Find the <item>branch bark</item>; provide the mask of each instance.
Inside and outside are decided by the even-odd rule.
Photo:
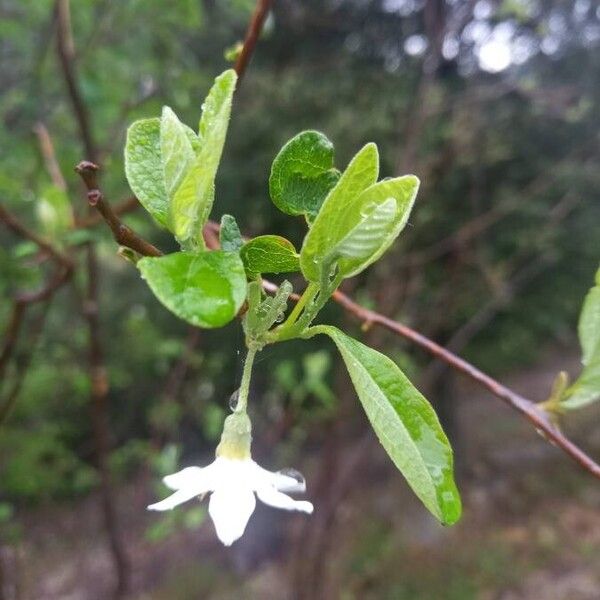
[[[109,226],[117,243],[131,249],[144,256],[161,256],[163,253],[154,246],[140,237],[129,227],[121,221],[113,210],[108,202],[106,202],[102,193],[98,188],[97,175],[99,168],[95,163],[88,161],[83,161],[79,163],[75,169],[86,185],[88,202],[91,208],[95,208]]]
[[[411,328],[376,312],[361,306],[341,292],[337,291],[333,295],[334,300],[350,313],[359,319],[365,326],[378,325],[387,329],[395,334],[407,339],[459,372],[480,384],[505,403],[511,408],[525,417],[536,429],[540,434],[572,458],[583,468],[600,480],[600,466],[576,445],[563,435],[561,431],[553,425],[546,413],[533,402],[510,389],[483,372],[473,365]]]
[[[124,200],[115,206],[112,210],[115,215],[124,215],[136,211],[140,206],[138,199],[132,196]],[[77,229],[83,229],[93,227],[99,224],[104,220],[101,214],[96,212],[94,213],[77,219],[75,225]]]
[[[266,18],[273,3],[273,0],[258,0],[254,11],[248,26],[242,50],[237,59],[234,68],[238,76],[237,88],[239,88],[255,48]]]

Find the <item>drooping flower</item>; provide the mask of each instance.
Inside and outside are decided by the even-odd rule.
[[[286,492],[305,492],[305,481],[283,472],[272,472],[260,467],[250,456],[250,420],[245,413],[235,413],[226,419],[222,437],[216,452],[217,456],[214,462],[205,467],[188,467],[163,479],[165,485],[174,490],[173,494],[160,502],[150,505],[147,509],[159,511],[169,510],[193,498],[210,492],[209,513],[214,523],[217,535],[222,542],[228,546],[241,537],[256,506],[255,494],[264,503],[277,508],[312,513],[313,505],[307,501],[299,501],[288,496]]]

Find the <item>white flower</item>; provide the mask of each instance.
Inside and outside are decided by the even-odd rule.
[[[164,483],[176,492],[164,500],[147,507],[151,510],[162,511],[170,509],[197,496],[212,492],[209,504],[209,513],[214,523],[217,535],[222,542],[228,546],[241,537],[256,506],[255,493],[262,502],[271,506],[286,510],[298,510],[309,514],[313,512],[313,506],[310,502],[295,500],[283,492],[305,492],[305,482],[283,473],[270,472],[258,465],[250,456],[230,458],[220,455],[207,467],[189,467],[164,478]]]

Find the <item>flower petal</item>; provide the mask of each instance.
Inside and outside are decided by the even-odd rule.
[[[146,509],[150,510],[161,511],[170,510],[179,505],[199,495],[199,492],[195,489],[190,488],[177,491],[160,502],[149,505]]]
[[[286,475],[281,472],[272,472],[265,469],[253,461],[255,471],[259,476],[261,480],[261,485],[255,487],[255,489],[269,485],[283,492],[297,492],[302,493],[306,491],[306,484],[304,480],[299,480],[293,477]]]
[[[313,512],[313,504],[307,501],[301,501],[295,500],[289,496],[271,487],[264,487],[257,490],[256,493],[259,499],[264,503],[274,507],[286,510],[296,510],[310,514]]]
[[[284,474],[279,472],[272,473],[273,479],[273,484],[278,491],[285,492],[295,492],[302,493],[306,491],[306,482]]]
[[[171,489],[175,490],[184,489],[195,489],[199,495],[213,489],[214,469],[214,463],[204,468],[194,466],[186,468],[176,473],[167,476],[163,478],[164,484]]]
[[[228,486],[214,490],[209,503],[209,513],[214,523],[217,535],[224,545],[229,546],[243,535],[248,521],[256,506],[256,500],[253,491],[248,488],[241,488],[237,486]]]

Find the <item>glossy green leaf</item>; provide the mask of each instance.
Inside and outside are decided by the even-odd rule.
[[[305,215],[312,220],[316,215],[329,191],[334,187],[340,176],[339,171],[333,167],[334,153],[333,145],[325,135],[317,131],[303,131],[287,142],[276,157],[272,165],[269,181],[269,190],[272,201],[282,212],[293,215]]]
[[[161,226],[168,227],[169,201],[165,184],[161,155],[160,118],[150,118],[136,121],[128,128],[125,150],[125,171],[129,186],[142,205]]]
[[[299,271],[299,257],[292,243],[280,236],[274,235],[263,235],[255,238],[245,244],[242,248],[240,252],[247,273],[251,277],[264,273],[279,273]]]
[[[394,198],[389,198],[379,205],[374,205],[365,210],[361,219],[335,247],[335,254],[341,259],[347,259],[347,261],[361,261],[378,250],[381,244],[381,239],[385,236],[386,232],[396,213],[397,203]]]
[[[429,403],[390,358],[353,339],[332,326],[317,326],[309,329],[309,335],[320,333],[330,336],[340,351],[363,407],[382,445],[416,494],[436,518],[446,525],[454,524],[461,516],[461,500],[454,481],[453,468],[453,452],[434,411]]]
[[[170,108],[166,106],[163,108],[160,125],[160,135],[161,157],[163,169],[165,186],[168,198],[172,198],[175,192],[179,187],[195,158],[195,154],[188,134],[185,127]]]
[[[340,232],[338,228],[344,213],[355,199],[366,189],[376,182],[379,170],[377,146],[371,143],[363,147],[352,160],[334,188],[330,191],[314,221],[312,227],[305,238],[301,252],[300,262],[303,274],[309,281],[320,282],[323,277],[323,261],[331,252],[336,243],[348,234],[351,228]]]
[[[194,161],[173,197],[170,207],[170,220],[175,236],[184,247],[203,247],[202,228],[208,217],[214,200],[214,182],[221,157],[229,122],[233,95],[237,78],[234,70],[227,70],[217,78],[205,101],[199,127],[200,148]]]
[[[234,318],[243,304],[246,294],[246,277],[242,263],[237,253],[221,251],[194,253],[178,252],[160,257],[144,257],[136,264],[155,295],[171,312],[193,325],[206,328],[213,328],[223,326]]]
[[[345,277],[354,276],[378,259],[390,246],[405,226],[413,206],[419,187],[419,180],[415,176],[410,175],[379,182],[365,190],[342,215],[338,226],[340,230],[349,232],[332,248],[330,255],[324,259],[324,264],[331,264],[336,260],[340,271]]]
[[[579,338],[582,349],[582,362],[584,367],[578,379],[567,391],[566,398],[562,403],[564,407],[571,409],[580,408],[600,399],[600,268],[596,274],[595,281],[596,285],[590,289],[584,301],[581,312],[578,327]]]
[[[303,246],[301,263],[307,277],[311,276],[313,281],[322,281],[324,277],[328,276],[333,266],[337,263],[341,275],[349,277],[357,274],[375,261],[388,249],[405,225],[410,214],[419,186],[419,181],[415,176],[409,175],[397,178],[385,180],[370,186],[348,202],[342,211],[340,200],[338,212],[331,211],[330,220],[328,225],[318,217]],[[326,234],[315,238],[310,237],[317,226]]]
[[[225,213],[221,219],[219,234],[221,249],[226,251],[239,252],[244,243],[239,227],[234,217]]]
[[[191,145],[195,155],[197,155],[201,149],[202,143],[199,135],[194,132],[190,127],[182,123],[183,129]]]

